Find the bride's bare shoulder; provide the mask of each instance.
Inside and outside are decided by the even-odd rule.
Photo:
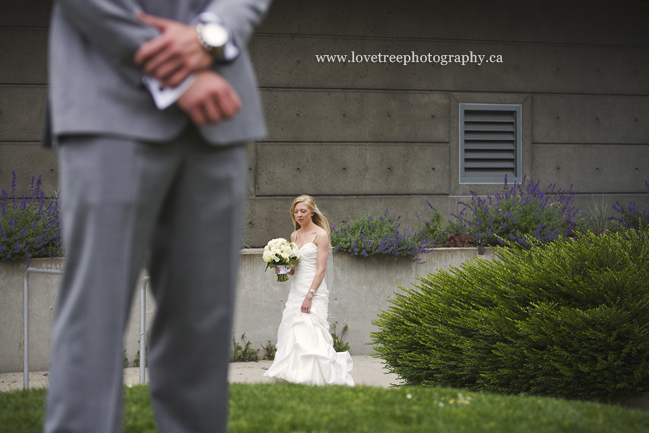
[[[316,234],[313,242],[317,245],[319,245],[322,243],[328,245],[329,243],[329,237],[326,231],[325,229],[321,230]]]

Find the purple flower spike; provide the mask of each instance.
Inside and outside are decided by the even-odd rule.
[[[17,174],[12,170],[11,196],[3,188],[0,197],[0,260],[13,260],[28,259],[32,257],[53,257],[61,255],[61,235],[59,213],[60,206],[58,194],[53,198],[47,198],[42,190],[42,179],[41,175],[31,178],[29,195],[17,196]]]

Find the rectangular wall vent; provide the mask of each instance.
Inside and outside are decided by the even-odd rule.
[[[502,183],[506,174],[509,181],[521,181],[521,150],[522,146],[521,105],[481,104],[460,104],[460,183]]]

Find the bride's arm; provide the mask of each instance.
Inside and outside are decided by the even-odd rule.
[[[317,291],[324,278],[326,270],[329,246],[329,240],[325,231],[321,231],[316,237],[314,242],[317,246],[317,270],[309,290],[311,290]],[[310,313],[312,300],[314,295],[311,291],[308,291],[306,295],[301,308],[302,312]]]
[[[310,288],[312,290],[317,290],[320,286],[324,278],[326,271],[329,248],[329,240],[327,235],[324,230],[318,234],[316,238],[317,244],[317,270]]]

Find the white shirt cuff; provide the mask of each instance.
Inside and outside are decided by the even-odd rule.
[[[191,74],[178,86],[171,88],[164,88],[158,80],[149,76],[144,76],[142,80],[151,94],[158,109],[163,110],[174,104],[187,89],[192,85],[196,78],[194,74]]]

